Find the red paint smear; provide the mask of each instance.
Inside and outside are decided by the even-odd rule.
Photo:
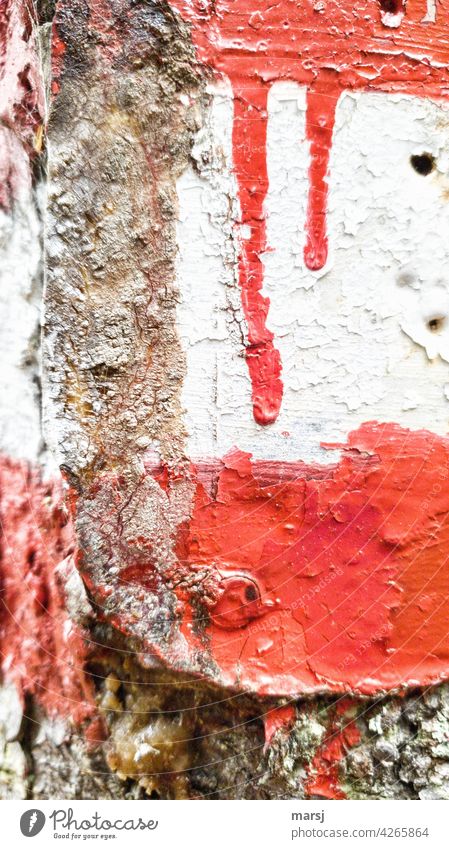
[[[139,16],[139,7],[132,4],[119,6],[111,0],[87,0],[86,5],[88,13],[84,19],[79,18],[78,23],[86,29],[86,35],[90,35],[90,43],[92,50],[92,55],[96,49],[111,67],[119,59],[126,55],[125,41],[129,35],[128,27],[132,20],[133,15]],[[62,75],[66,69],[65,64],[68,44],[73,41],[73,0],[58,0],[56,11],[52,24],[52,94],[57,95],[60,89]],[[125,59],[136,60],[137,56],[135,49],[128,47],[128,54]],[[152,48],[149,44],[147,49],[151,54]]]
[[[347,798],[340,786],[340,766],[348,751],[360,742],[361,736],[360,732],[355,721],[348,718],[354,704],[352,700],[346,699],[337,704],[336,708],[332,710],[330,723],[324,740],[315,755],[311,764],[305,790],[308,797],[334,800]]]
[[[70,574],[70,562],[66,559],[73,548],[73,529],[62,509],[62,490],[56,483],[42,483],[38,473],[23,462],[0,458],[1,561],[0,566],[0,640],[1,666],[4,679],[15,684],[23,701],[31,693],[50,715],[59,715],[79,723],[95,717],[96,711],[93,689],[84,672],[84,664],[87,656],[85,638],[80,628],[71,621],[67,613],[64,588]],[[100,730],[97,723],[87,732],[91,740],[100,739]]]
[[[275,4],[265,0],[217,0],[213,3],[171,0],[171,4],[192,26],[192,35],[200,60],[231,81],[236,101],[233,140],[233,159],[238,185],[242,221],[251,227],[250,239],[242,241],[240,264],[240,283],[249,336],[247,358],[253,389],[253,409],[256,422],[269,425],[276,419],[282,402],[281,361],[266,324],[269,302],[260,294],[263,286],[263,265],[261,254],[266,249],[263,205],[268,186],[266,160],[266,102],[270,85],[281,79],[292,80],[308,87],[306,133],[310,146],[309,191],[304,257],[307,267],[316,272],[325,265],[328,253],[326,218],[329,160],[336,103],[344,90],[364,90],[405,93],[425,97],[447,97],[449,80],[447,37],[448,12],[443,3],[437,5],[437,23],[422,22],[427,10],[425,0],[409,0],[399,29],[383,25],[388,18],[375,0],[358,0],[357,4],[333,0],[326,0],[324,10],[310,0],[299,3],[283,0]]]

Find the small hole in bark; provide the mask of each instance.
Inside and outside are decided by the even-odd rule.
[[[380,0],[380,7],[382,12],[385,13],[394,15],[403,10],[403,5],[402,0]]]
[[[257,597],[257,592],[255,587],[251,585],[248,585],[245,589],[245,597],[248,602],[253,601],[255,601]]]
[[[435,333],[439,332],[442,328],[445,320],[444,316],[435,316],[429,320],[427,324],[428,328],[431,332]]]
[[[433,155],[429,153],[423,153],[419,155],[412,155],[410,158],[410,162],[415,171],[422,176],[426,176],[431,173],[435,166],[435,159]]]

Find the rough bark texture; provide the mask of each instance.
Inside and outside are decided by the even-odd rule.
[[[162,2],[62,0],[57,10],[54,36],[53,103],[48,129],[48,149],[33,148],[16,116],[4,131],[28,169],[24,195],[17,190],[2,212],[2,271],[15,283],[17,310],[33,311],[14,367],[25,380],[35,421],[31,448],[23,452],[20,437],[2,439],[2,450],[20,460],[4,461],[0,510],[7,533],[2,546],[2,629],[4,683],[0,693],[1,798],[266,798],[449,799],[449,690],[446,684],[391,697],[364,699],[341,695],[288,701],[240,694],[164,666],[178,599],[166,578],[174,561],[173,533],[186,519],[191,496],[181,410],[180,391],[186,365],[175,329],[176,180],[190,160],[194,138],[207,108],[206,78],[199,72],[187,26]],[[45,357],[46,447],[39,437],[40,374],[37,347],[39,316],[36,306],[43,296],[42,230],[46,229]],[[55,12],[49,2],[29,28],[28,38],[44,47],[35,67],[48,68],[48,23]],[[153,463],[153,449],[176,477],[167,498],[143,471]],[[133,567],[150,559],[154,577],[144,593],[133,577]],[[65,478],[68,509],[63,509],[59,477],[51,457],[56,458]],[[7,252],[11,230],[19,244],[19,260],[10,264]],[[182,643],[171,642],[170,653],[182,671]],[[27,254],[31,268],[24,290],[21,258]],[[47,213],[39,202],[45,180],[48,184]],[[84,585],[72,563],[75,547]],[[24,235],[24,215],[31,222]],[[23,8],[11,1],[9,11]],[[151,632],[151,652],[145,638]]]

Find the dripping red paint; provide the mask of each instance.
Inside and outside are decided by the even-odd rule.
[[[269,302],[262,294],[264,273],[263,253],[267,249],[264,204],[268,188],[266,153],[267,95],[272,83],[282,79],[292,80],[307,87],[306,136],[310,149],[309,185],[304,262],[315,273],[324,267],[328,258],[328,239],[326,222],[329,164],[336,106],[343,91],[364,89],[373,91],[402,92],[415,96],[445,98],[449,91],[448,51],[445,27],[445,9],[439,5],[437,14],[442,20],[434,23],[424,19],[427,12],[425,0],[409,0],[406,6],[401,3],[393,16],[374,0],[361,0],[357,4],[335,0],[320,4],[306,0],[298,4],[287,0],[274,4],[264,0],[218,0],[212,3],[171,0],[171,4],[192,26],[192,34],[200,60],[231,81],[234,97],[233,159],[241,211],[241,220],[249,229],[249,237],[242,239],[239,268],[243,308],[248,327],[247,361],[252,385],[253,414],[258,424],[267,425],[276,421],[282,403],[281,358],[267,325]]]

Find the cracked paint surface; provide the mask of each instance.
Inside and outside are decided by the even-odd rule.
[[[446,99],[448,78],[444,32],[445,10],[443,5],[435,22],[428,19],[422,0],[414,0],[396,14],[385,13],[379,5],[367,0],[356,5],[337,2],[292,4],[289,0],[274,4],[255,4],[250,0],[237,4],[224,0],[210,5],[178,1],[173,4],[192,25],[192,35],[200,59],[221,77],[229,80],[233,92],[232,148],[241,223],[248,232],[241,242],[238,260],[242,305],[248,327],[245,354],[251,380],[254,419],[261,425],[271,424],[279,415],[282,399],[282,360],[267,319],[270,300],[263,295],[264,270],[263,255],[267,248],[266,211],[264,207],[268,192],[267,151],[268,96],[274,82],[287,79],[305,87],[305,140],[309,147],[307,210],[304,225],[303,253],[305,266],[315,272],[325,268],[328,260],[328,230],[327,223],[329,163],[333,142],[335,113],[342,95],[348,91],[399,92],[413,95]]]

